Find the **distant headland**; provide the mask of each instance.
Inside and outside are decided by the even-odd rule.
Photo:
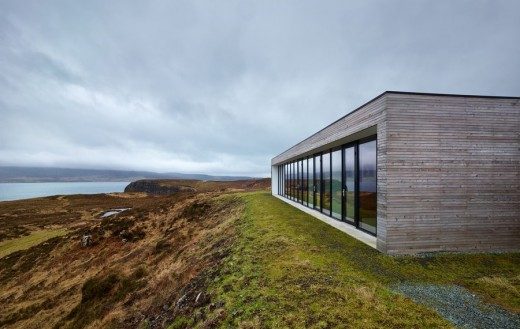
[[[161,173],[146,171],[109,170],[97,169],[82,169],[49,167],[29,167],[7,166],[0,166],[0,183],[25,183],[48,182],[110,182],[133,181],[144,179],[184,179],[225,181],[249,179],[253,177],[241,176],[220,176],[201,174],[173,173]]]

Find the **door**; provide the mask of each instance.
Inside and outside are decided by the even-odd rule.
[[[355,211],[355,204],[356,186],[355,182],[356,178],[355,163],[355,146],[351,146],[344,149],[344,175],[343,198],[345,212],[344,215],[345,221],[355,225],[355,220],[356,216]]]

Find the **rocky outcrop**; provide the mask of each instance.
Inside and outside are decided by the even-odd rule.
[[[144,192],[153,195],[169,195],[181,192],[195,192],[197,191],[194,187],[181,185],[162,184],[162,180],[139,180],[129,184],[125,189],[124,192]]]

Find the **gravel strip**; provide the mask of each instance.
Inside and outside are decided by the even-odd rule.
[[[442,316],[460,328],[507,328],[516,329],[520,328],[520,315],[512,313],[495,305],[488,304],[483,302],[476,296],[466,289],[456,285],[413,284],[405,283],[393,287],[395,291],[405,295],[418,303],[426,305],[436,310]]]

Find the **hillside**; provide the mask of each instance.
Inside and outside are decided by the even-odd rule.
[[[252,177],[238,176],[217,176],[201,174],[171,173],[162,173],[143,171],[109,170],[85,169],[62,168],[52,167],[27,167],[5,166],[0,166],[0,183],[19,183],[42,182],[96,182],[119,181],[133,181],[141,179],[178,179],[201,180],[227,181],[234,180],[249,179]]]
[[[517,327],[520,322],[520,254],[428,255],[420,257],[392,257],[381,254],[318,220],[272,197],[266,190],[266,180],[259,180],[249,185],[239,182],[219,182],[169,181],[162,184],[190,186],[198,190],[153,197],[141,192],[104,195],[61,196],[0,203],[0,328],[194,328],[272,328],[276,327],[311,328],[401,328],[452,327],[462,320],[468,323],[492,321],[498,327]],[[481,313],[456,309],[450,315],[434,303],[436,296],[419,299],[409,291],[422,286],[433,287],[459,287],[461,297],[467,291],[475,295]],[[131,208],[110,216],[102,217],[109,210]],[[20,250],[12,249],[16,241]]]
[[[124,192],[142,192],[154,195],[167,195],[182,192],[208,192],[212,191],[217,192],[225,192],[258,189],[266,189],[270,186],[271,182],[269,178],[265,178],[263,179],[246,179],[234,181],[188,180],[162,179],[164,180],[140,180],[132,182],[125,188]]]

